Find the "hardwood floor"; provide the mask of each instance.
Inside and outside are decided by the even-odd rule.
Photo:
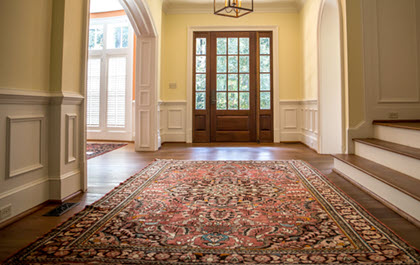
[[[88,161],[88,181],[89,191],[73,198],[68,202],[79,202],[79,205],[60,217],[44,217],[43,215],[58,205],[51,204],[0,230],[0,262],[6,258],[43,235],[88,205],[99,199],[113,188],[140,170],[155,159],[214,160],[280,160],[297,159],[306,161],[318,169],[340,188],[382,222],[393,230],[410,244],[419,249],[420,245],[420,230],[391,210],[340,176],[332,172],[333,158],[328,155],[320,155],[301,144],[266,144],[246,143],[189,144],[177,143],[166,143],[158,152],[134,152],[134,145],[130,144],[126,146]]]

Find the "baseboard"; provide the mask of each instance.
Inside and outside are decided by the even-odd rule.
[[[120,140],[109,140],[93,139],[87,139],[87,143],[91,142],[98,143],[104,142],[107,143],[134,143],[134,141]]]
[[[161,143],[174,142],[186,142],[186,135],[181,133],[176,133],[170,134],[172,133],[163,133],[165,134],[161,134]]]
[[[372,191],[368,189],[359,183],[340,171],[334,168],[333,167],[333,172],[334,172],[351,183],[355,186],[362,190],[392,210],[410,222],[417,227],[420,228],[420,221],[419,221],[404,211],[389,202],[378,195]]]
[[[39,210],[49,204],[50,204],[50,201],[46,201],[23,212],[17,215],[2,222],[0,222],[0,229],[2,229],[7,226],[11,225],[11,224],[16,222],[25,217]]]

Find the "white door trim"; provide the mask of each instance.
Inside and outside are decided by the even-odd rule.
[[[135,138],[135,151],[156,151],[159,147],[158,139],[159,135],[158,91],[158,34],[153,19],[152,15],[145,0],[120,0],[121,3],[131,23],[135,33],[138,38],[136,46],[136,70],[135,74],[136,82],[136,89],[135,118]]]
[[[342,30],[343,17],[341,3],[337,0],[322,0],[318,15],[317,35],[318,55],[318,113],[318,153],[324,154],[339,153],[344,153],[346,148],[345,145],[345,126],[343,113],[345,113],[344,71],[343,28]],[[332,44],[327,48],[323,47],[322,30],[326,26],[338,27],[338,35],[334,34],[333,38],[338,38],[339,49],[338,54],[334,54],[334,59],[339,61],[331,61],[331,53],[336,47]],[[331,82],[328,78],[323,79],[326,72],[333,72],[338,64],[340,68],[338,71],[339,77],[338,98],[332,89]],[[324,14],[331,15],[326,13],[326,6],[332,4],[337,12],[338,23],[329,21],[323,21]],[[333,96],[340,108],[335,111],[327,110]],[[323,55],[324,51],[329,49],[329,57],[327,61]],[[337,127],[331,129],[331,124],[335,124]],[[327,97],[330,97],[330,102],[325,102]]]
[[[274,142],[276,143],[280,142],[280,121],[278,116],[279,106],[279,61],[278,30],[278,26],[190,26],[188,29],[187,52],[187,96],[186,139],[187,143],[192,143],[192,110],[193,96],[192,79],[193,51],[193,36],[195,31],[272,31],[273,35],[273,83],[273,111],[274,133]]]

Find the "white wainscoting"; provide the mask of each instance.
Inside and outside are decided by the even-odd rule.
[[[310,100],[308,101],[280,101],[280,113],[279,117],[280,123],[280,141],[285,142],[296,141],[301,142],[316,150],[318,149],[318,108],[316,100]],[[187,102],[182,100],[177,101],[159,101],[160,127],[159,134],[161,143],[170,142],[186,142],[187,139],[186,134],[186,116],[187,112],[186,110]]]
[[[186,108],[187,102],[182,100],[178,101],[159,101],[160,123],[160,135],[161,143],[170,142],[186,142]]]
[[[60,200],[83,189],[82,184],[83,164],[82,135],[79,129],[83,127],[81,116],[83,105],[83,98],[80,94],[38,92],[15,89],[0,89],[0,208],[11,204],[12,215],[0,221],[1,223],[32,208],[49,200]]]
[[[315,150],[318,150],[318,104],[317,100],[292,101],[282,100],[280,102],[280,142],[301,142]]]

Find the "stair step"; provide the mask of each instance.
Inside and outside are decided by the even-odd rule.
[[[374,122],[373,120],[373,125],[378,125],[392,127],[405,129],[414,130],[419,130],[420,132],[420,120],[375,120]]]
[[[357,142],[372,146],[378,148],[409,157],[420,160],[420,149],[408,146],[390,142],[377,139],[373,138],[368,138],[362,139],[358,138],[360,139],[354,139],[355,142]]]
[[[416,179],[412,177],[394,170],[372,161],[356,155],[336,154],[338,155],[333,155],[333,157],[373,177],[389,185],[410,196],[415,199],[420,201],[420,180]]]
[[[420,180],[394,170],[372,161],[356,155],[343,155],[334,155],[334,172],[335,172],[369,194],[373,197],[411,222],[415,225],[420,228]]]

